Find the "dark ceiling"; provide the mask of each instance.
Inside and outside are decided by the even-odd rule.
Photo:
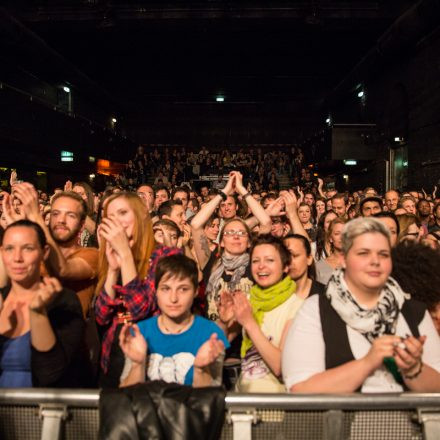
[[[414,2],[389,0],[369,1],[215,1],[136,1],[27,1],[13,0],[6,7],[7,11],[39,36],[51,47],[111,95],[126,114],[141,114],[145,107],[154,102],[175,102],[196,103],[213,102],[217,94],[224,94],[227,103],[266,103],[291,102],[301,106],[319,106],[322,101],[362,58],[392,23]],[[36,59],[35,64],[41,75],[53,80],[53,69]]]

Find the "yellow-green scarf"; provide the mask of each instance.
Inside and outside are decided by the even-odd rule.
[[[253,286],[250,290],[250,303],[253,311],[253,315],[259,326],[261,327],[265,313],[270,311],[282,304],[296,291],[296,284],[289,276],[285,276],[285,278],[269,288],[264,289],[256,285]],[[254,345],[245,332],[241,347],[241,356],[243,359],[247,351]]]

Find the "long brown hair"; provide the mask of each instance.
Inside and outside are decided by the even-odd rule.
[[[107,216],[108,206],[116,199],[122,197],[127,200],[134,213],[136,219],[133,231],[133,244],[131,248],[136,268],[137,273],[140,279],[145,279],[148,270],[150,257],[155,245],[151,219],[147,210],[143,202],[136,194],[127,192],[122,192],[114,194],[108,198],[105,205],[103,218]],[[106,256],[106,239],[101,239],[99,251],[99,266],[98,281],[96,291],[98,294],[105,282],[108,270],[108,262]]]

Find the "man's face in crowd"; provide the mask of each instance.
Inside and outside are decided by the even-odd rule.
[[[137,189],[137,194],[142,200],[146,206],[149,212],[153,209],[154,201],[154,193],[153,188],[152,188],[148,185],[143,185]]]
[[[395,211],[397,208],[399,200],[399,194],[395,191],[390,191],[385,194],[385,203],[389,211]]]
[[[418,203],[418,211],[420,216],[423,217],[428,217],[431,213],[431,207],[428,201],[424,200],[423,200]]]
[[[402,203],[402,208],[405,209],[406,212],[412,214],[416,214],[416,208],[414,200],[408,199]]]
[[[366,202],[362,205],[362,216],[364,217],[368,217],[382,211],[382,208],[378,201],[371,200]]]
[[[340,217],[344,217],[346,214],[346,206],[345,202],[343,198],[335,198],[337,199],[332,199],[331,203],[332,207],[332,210]]]
[[[173,200],[180,200],[182,203],[182,205],[185,212],[188,204],[188,196],[186,192],[184,191],[177,191],[174,195]]]
[[[271,235],[278,238],[279,238],[283,237],[285,232],[285,225],[281,218],[282,217],[274,217],[272,218]]]
[[[237,205],[234,198],[232,196],[228,196],[226,200],[221,202],[220,207],[220,216],[225,219],[234,218],[236,215],[237,209]]]
[[[204,199],[205,198],[208,196],[209,191],[207,187],[205,186],[201,188],[201,195]]]
[[[69,197],[60,197],[52,203],[49,227],[54,240],[59,243],[66,243],[76,238],[84,223],[81,221],[82,207],[78,201]]]
[[[304,202],[310,206],[312,206],[313,205],[315,200],[313,194],[307,193],[304,197]]]
[[[183,207],[183,205],[174,205],[172,208],[171,215],[170,213],[169,219],[175,222],[182,231],[186,222],[185,217],[185,211]]]
[[[163,189],[159,189],[156,193],[155,202],[156,208],[160,208],[158,207],[163,203],[168,200],[168,195],[167,191]]]

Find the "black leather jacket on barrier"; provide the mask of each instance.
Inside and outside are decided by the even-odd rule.
[[[99,407],[100,426],[99,431],[99,440],[170,440],[197,439],[212,440],[220,438],[225,414],[225,389],[218,387],[194,388],[187,386],[159,381],[155,381],[120,389],[105,389],[101,391]]]

